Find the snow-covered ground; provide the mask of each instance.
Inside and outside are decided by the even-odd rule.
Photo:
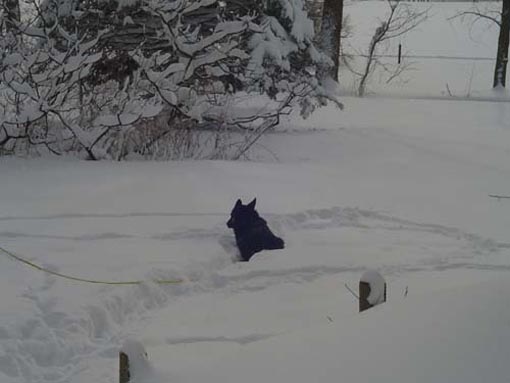
[[[0,246],[49,270],[82,278],[106,281],[145,281],[138,285],[91,284],[56,277],[0,254],[0,379],[1,383],[117,382],[119,350],[126,341],[140,342],[148,351],[150,366],[137,382],[309,382],[498,382],[508,380],[507,358],[510,353],[510,306],[508,277],[510,269],[510,200],[493,198],[489,195],[510,195],[510,106],[506,102],[426,100],[344,97],[345,111],[326,107],[304,123],[290,119],[276,132],[265,137],[252,153],[253,161],[137,162],[87,162],[69,159],[25,160],[0,157]],[[284,250],[259,253],[248,263],[233,263],[236,252],[233,234],[225,225],[237,197],[247,201],[257,196],[257,209],[275,232],[287,242]],[[356,291],[360,276],[368,269],[378,270],[388,282],[388,302],[359,315],[357,302],[345,285]],[[483,93],[491,84],[479,84],[477,89]],[[425,87],[422,95],[436,96]],[[157,284],[161,280],[180,283]]]
[[[463,327],[477,324],[500,342],[488,351],[481,363],[491,369],[477,375],[448,376],[447,381],[476,381],[480,376],[503,380],[499,357],[509,354],[510,344],[497,337],[509,331],[510,303],[493,278],[508,275],[510,250],[510,203],[488,196],[510,192],[510,109],[503,103],[345,99],[346,111],[325,110],[308,123],[317,129],[294,125],[285,132],[269,135],[261,144],[260,153],[273,153],[279,160],[244,162],[100,163],[56,160],[32,161],[0,159],[2,179],[0,206],[0,245],[52,270],[85,278],[112,281],[184,279],[183,283],[170,285],[98,286],[53,277],[5,257],[1,258],[2,289],[0,374],[2,382],[55,382],[116,381],[117,350],[126,338],[142,341],[155,365],[167,368],[177,381],[189,381],[193,375],[218,373],[217,382],[238,380],[243,365],[254,364],[250,379],[269,378],[274,365],[280,366],[274,381],[287,382],[320,367],[320,358],[326,357],[320,381],[337,381],[338,373],[364,370],[362,358],[353,364],[370,339],[361,335],[357,347],[355,333],[380,329],[381,353],[398,351],[410,358],[409,350],[416,345],[425,367],[437,359],[426,360],[441,343],[440,339],[428,341],[435,324],[447,323],[445,343],[459,330],[463,337],[451,352],[451,374],[457,371],[466,343],[482,341]],[[259,211],[287,244],[286,250],[260,253],[249,263],[232,263],[236,248],[225,222],[236,198],[257,198]],[[360,320],[356,301],[343,284],[355,289],[361,275],[366,268],[377,268],[388,280],[389,303],[370,318]],[[389,373],[386,357],[378,360],[372,349],[370,359],[395,381],[409,381],[413,364],[405,364],[403,375]],[[392,341],[382,335],[404,337],[403,350],[392,350]],[[489,279],[481,291],[497,291],[472,301],[470,296],[478,294],[478,284]],[[461,311],[454,317],[441,312],[454,309],[458,298]],[[311,349],[294,349],[304,336]],[[481,309],[491,306],[502,311],[497,317]],[[416,334],[419,318],[423,319],[424,334]],[[399,331],[412,330],[416,344]],[[462,317],[464,310],[477,310],[474,317]],[[466,365],[475,368],[471,359],[481,356],[476,351]],[[293,362],[297,371],[284,374]],[[331,340],[321,348],[321,340]]]

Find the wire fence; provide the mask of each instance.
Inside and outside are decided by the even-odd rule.
[[[395,50],[375,55],[368,81],[367,95],[375,95],[388,97],[421,98],[449,98],[487,101],[510,102],[510,97],[500,92],[494,92],[492,87],[496,59],[485,54],[477,55],[461,54],[448,54],[448,52],[432,53],[427,52],[411,53],[399,52],[397,45]],[[363,52],[346,50],[339,73],[342,88],[346,94],[359,95],[360,76],[366,68],[366,64],[369,56]]]
[[[419,59],[442,60],[440,59],[449,60],[454,60],[477,61],[494,61],[497,59],[490,57],[485,57],[463,56],[437,55],[432,55],[404,54],[400,56],[403,59],[409,58],[410,59]],[[375,58],[393,58],[398,59],[399,55],[393,54],[383,54],[381,55],[374,55]],[[367,58],[369,55],[355,54],[346,54],[350,57],[356,57]]]

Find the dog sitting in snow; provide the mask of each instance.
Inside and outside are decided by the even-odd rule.
[[[247,205],[243,205],[241,200],[238,199],[231,213],[231,216],[227,223],[227,227],[233,229],[240,254],[241,261],[249,261],[254,254],[263,250],[284,249],[284,241],[280,238],[274,235],[270,230],[265,220],[261,218],[255,209],[256,199],[255,199]]]

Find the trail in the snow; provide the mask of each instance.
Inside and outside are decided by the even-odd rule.
[[[327,228],[349,227],[369,229],[378,228],[386,230],[396,230],[432,233],[455,239],[463,239],[471,243],[473,247],[492,251],[499,248],[510,248],[510,242],[500,242],[474,234],[465,232],[459,229],[442,225],[423,223],[405,220],[375,211],[356,208],[349,208],[333,207],[333,208],[310,210],[292,214],[264,214],[269,218],[269,222],[274,225],[278,225],[282,230],[319,230]],[[207,237],[218,238],[225,232],[222,224],[207,230],[189,228],[185,230],[168,233],[160,233],[149,236],[126,234],[128,233],[108,232],[75,236],[47,235],[32,233],[9,231],[0,231],[0,238],[39,238],[60,240],[83,241],[113,240],[121,238],[141,238],[159,240],[171,240],[194,239]],[[200,214],[174,213],[151,213],[103,214],[72,214],[49,216],[25,217],[0,217],[0,221],[17,220],[30,220],[92,218],[160,217],[193,216],[191,217],[212,216],[225,217],[225,214],[215,213]]]
[[[166,270],[160,267],[149,274],[149,278],[170,278],[183,277],[189,282],[171,286],[158,286],[150,283],[129,287],[101,287],[85,285],[71,287],[87,292],[88,298],[72,312],[63,311],[57,294],[53,288],[56,283],[67,283],[46,275],[36,288],[27,288],[23,298],[32,304],[31,315],[20,322],[7,326],[0,326],[0,374],[14,382],[64,382],[87,366],[87,359],[94,354],[113,359],[131,323],[142,322],[149,312],[166,307],[179,297],[215,291],[241,292],[262,290],[283,283],[308,283],[322,276],[361,272],[366,268],[361,253],[359,262],[351,260],[344,265],[342,257],[322,259],[319,248],[309,247],[315,254],[304,264],[296,264],[284,254],[273,259],[283,259],[283,264],[273,264],[268,254],[256,269],[239,267],[232,269],[230,261],[198,261],[190,270]],[[325,230],[347,230],[361,231],[368,236],[372,233],[397,233],[408,248],[412,248],[414,237],[407,234],[422,233],[430,241],[424,251],[440,252],[433,238],[448,239],[448,246],[456,246],[458,256],[405,261],[404,258],[385,261],[381,271],[386,275],[434,270],[468,269],[510,271],[510,266],[491,262],[488,256],[510,251],[510,243],[500,242],[451,227],[410,221],[373,211],[354,208],[334,208],[309,210],[292,214],[266,214],[269,223],[277,232],[288,237],[306,235],[311,238]],[[199,239],[219,243],[230,257],[236,253],[234,241],[223,226],[219,224],[208,229],[183,229],[178,232],[159,233],[143,237],[153,241],[186,241]],[[91,235],[72,237],[44,235],[34,233],[0,230],[0,236],[11,241],[42,238],[59,241],[115,241],[120,238],[133,237],[126,233],[112,231]],[[256,335],[245,338],[205,338],[167,339],[172,344],[185,342],[218,341],[245,343],[265,338],[271,334]],[[106,217],[121,219],[139,216],[148,217],[151,213],[125,213]],[[85,217],[77,214],[60,216],[61,219]],[[40,217],[11,217],[7,219],[43,219]],[[292,253],[292,242],[286,251]]]

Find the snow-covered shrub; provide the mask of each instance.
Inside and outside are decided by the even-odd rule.
[[[89,158],[94,159],[107,156],[102,140],[114,130],[130,125],[138,119],[160,113],[160,106],[151,104],[150,100],[141,103],[132,88],[125,86],[119,88],[117,83],[109,82],[98,87],[87,83],[90,78],[93,65],[101,58],[101,53],[97,52],[98,37],[85,42],[68,35],[69,45],[65,50],[54,47],[53,40],[42,38],[48,36],[47,31],[39,28],[30,30],[31,34],[41,36],[36,45],[19,45],[18,49],[4,56],[2,62],[3,69],[0,80],[0,91],[4,96],[0,101],[5,112],[1,121],[3,133],[2,138],[6,145],[18,145],[21,140],[31,147],[43,146],[55,154],[71,151],[86,152]]]
[[[211,0],[144,0],[101,2],[72,2],[60,0],[44,3],[37,15],[37,22],[19,24],[25,40],[3,56],[0,90],[4,95],[0,103],[5,112],[1,122],[0,145],[15,152],[21,141],[31,149],[41,147],[53,153],[82,152],[90,159],[108,158],[122,159],[132,155],[169,158],[196,157],[198,153],[211,158],[240,158],[265,133],[278,124],[281,116],[289,113],[298,105],[302,116],[307,117],[317,106],[334,97],[316,76],[321,67],[331,65],[327,58],[314,47],[312,23],[307,17],[302,0],[274,0],[256,2],[250,11],[249,3]],[[172,147],[171,154],[161,154],[164,145],[185,145],[184,149]],[[246,100],[253,100],[258,97],[264,107],[247,107]],[[154,118],[164,111],[165,120]]]

